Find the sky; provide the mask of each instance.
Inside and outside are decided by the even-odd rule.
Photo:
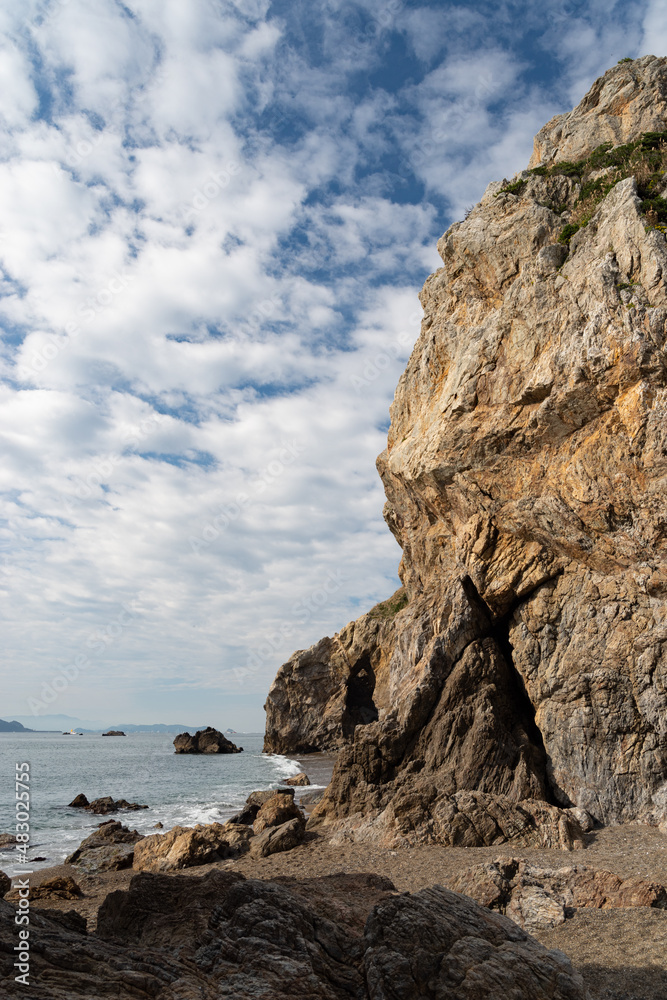
[[[0,0],[0,358],[2,663],[0,717],[64,713],[101,722],[180,722],[262,730],[264,698],[279,666],[291,653],[333,633],[396,590],[400,551],[382,520],[383,492],[373,463],[385,444],[392,394],[420,329],[418,290],[440,263],[435,241],[495,181],[526,167],[534,135],[549,118],[576,105],[597,76],[623,57],[667,53],[667,2],[638,2],[458,3],[393,0]]]

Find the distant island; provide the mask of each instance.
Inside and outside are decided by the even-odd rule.
[[[21,723],[14,721],[8,722],[0,719],[0,732],[34,732],[34,730],[24,727]]]

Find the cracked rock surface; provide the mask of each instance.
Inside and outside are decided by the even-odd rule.
[[[76,913],[35,912],[31,917],[31,936],[38,944],[31,959],[30,986],[13,981],[14,907],[0,899],[0,986],[3,996],[39,1000],[113,997],[164,1000],[217,1000],[224,997],[264,1000],[292,1000],[296,993],[305,1000],[479,1000],[506,995],[516,1000],[585,1000],[583,981],[562,952],[547,950],[509,919],[482,907],[470,899],[438,886],[411,894],[396,894],[391,881],[375,875],[342,875],[299,881],[265,882],[215,870],[202,878],[143,873],[134,877],[128,890],[111,893],[100,908],[97,934],[85,934],[85,921]]]
[[[267,749],[281,752],[339,750],[332,783],[308,822],[340,838],[412,843],[582,845],[582,823],[667,822],[667,244],[664,232],[647,224],[634,175],[616,182],[568,244],[557,241],[581,194],[578,176],[522,172],[512,192],[507,181],[492,183],[465,221],[453,224],[437,244],[444,265],[427,279],[421,294],[424,316],[419,338],[394,396],[387,450],[377,459],[386,494],[385,519],[404,552],[399,570],[404,590],[336,635],[292,657],[280,670],[267,700]],[[603,142],[622,143],[667,127],[667,60],[647,57],[609,69],[575,110],[550,122],[537,136],[532,166],[586,157]]]

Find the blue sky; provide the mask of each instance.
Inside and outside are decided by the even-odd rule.
[[[373,464],[385,441],[389,403],[420,326],[418,289],[439,262],[434,243],[493,180],[509,177],[528,163],[534,134],[551,116],[577,104],[594,79],[621,57],[667,52],[665,3],[528,3],[329,2],[234,0],[4,0],[0,5],[0,261],[2,508],[3,716],[58,712],[108,722],[200,721],[243,729],[263,726],[262,702],[278,666],[291,652],[335,631],[395,589],[399,551],[382,520],[383,493]]]

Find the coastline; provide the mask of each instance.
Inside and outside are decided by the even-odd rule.
[[[460,872],[477,864],[513,856],[547,868],[579,866],[610,870],[622,878],[642,877],[667,885],[667,838],[658,829],[635,824],[602,828],[587,835],[587,850],[573,854],[553,849],[516,848],[507,844],[489,848],[456,848],[437,845],[391,849],[350,842],[332,847],[325,831],[308,832],[303,843],[291,850],[264,858],[242,857],[175,871],[169,875],[200,878],[215,870],[235,872],[246,878],[295,885],[304,894],[318,891],[318,879],[371,874],[390,879],[398,893],[410,893],[435,885],[449,886]],[[597,910],[579,909],[561,925],[532,935],[546,947],[562,950],[583,975],[592,1000],[661,1000],[667,993],[667,910],[634,907]],[[31,879],[31,887],[56,877],[73,876],[84,894],[78,899],[35,899],[35,910],[74,911],[86,919],[89,934],[95,931],[99,907],[110,892],[127,889],[137,872],[132,870],[87,874],[72,866],[62,864],[36,871]],[[312,785],[295,789],[297,800],[312,788],[328,783],[335,760],[333,753],[290,757],[307,773]],[[118,814],[117,818],[132,826],[132,814]]]
[[[513,849],[510,844],[492,848],[415,847],[392,850],[354,843],[332,847],[323,835],[309,833],[304,843],[290,851],[255,860],[245,855],[235,861],[222,861],[174,872],[172,876],[202,877],[212,870],[234,871],[250,879],[299,884],[306,893],[318,883],[310,881],[329,876],[369,873],[390,878],[398,892],[412,892],[434,885],[448,885],[463,869],[502,857],[518,857],[546,867],[588,866],[612,871],[622,877],[639,876],[667,884],[667,838],[656,829],[634,824],[601,829],[589,835],[587,849],[574,855],[559,850]],[[667,993],[667,910],[634,907],[597,910],[579,909],[559,927],[533,934],[544,946],[562,950],[582,973],[593,1000],[662,1000]],[[81,876],[74,867],[62,865],[36,873],[31,882],[36,886],[49,878],[66,875],[75,877],[85,896],[76,900],[35,900],[34,908],[65,912],[74,910],[87,919],[89,933],[95,930],[97,910],[110,891],[126,889],[137,872],[130,870]]]

